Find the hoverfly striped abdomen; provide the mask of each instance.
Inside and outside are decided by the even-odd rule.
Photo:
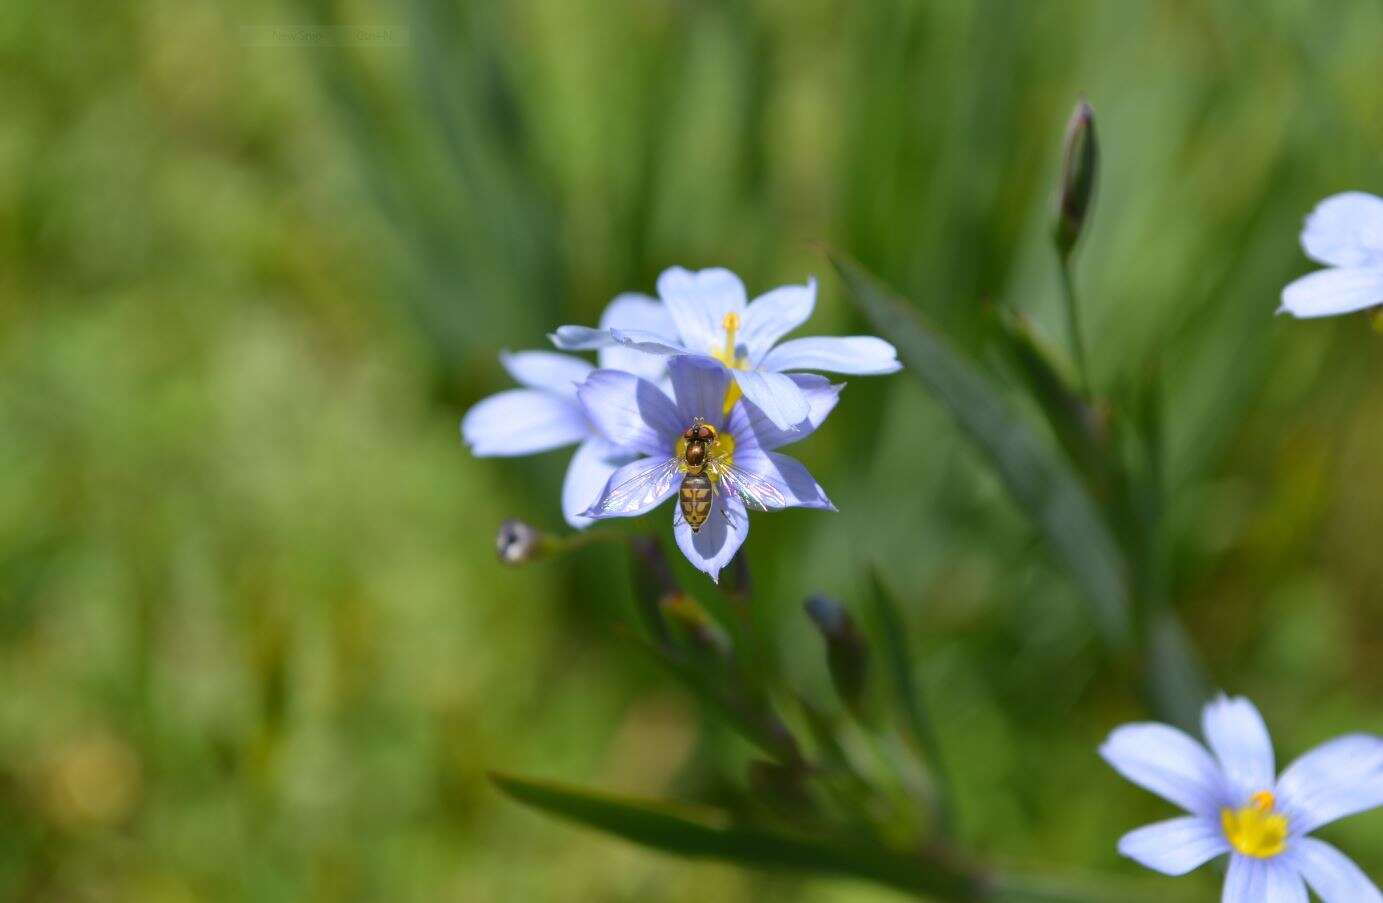
[[[679,492],[679,501],[683,516],[694,533],[699,531],[710,516],[713,500],[713,485],[709,477],[704,473],[688,473],[683,479]]]

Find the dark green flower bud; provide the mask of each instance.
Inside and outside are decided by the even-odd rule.
[[[825,640],[829,670],[836,690],[844,703],[857,715],[862,714],[869,669],[869,650],[865,640],[847,611],[838,602],[821,595],[816,595],[807,599],[804,608]]]
[[[1062,164],[1056,198],[1054,237],[1058,252],[1063,259],[1068,258],[1081,234],[1089,214],[1095,189],[1098,166],[1098,149],[1092,107],[1082,99],[1077,105],[1067,125],[1063,147]]]

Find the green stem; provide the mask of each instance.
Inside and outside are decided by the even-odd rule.
[[[1088,367],[1080,324],[1079,313],[1071,268],[1070,256],[1060,255],[1059,266],[1070,343],[1078,374],[1082,395],[1088,403],[1091,398],[1091,387]]]

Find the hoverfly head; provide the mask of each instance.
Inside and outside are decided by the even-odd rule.
[[[715,429],[704,422],[704,418],[696,417],[691,425],[683,434],[683,438],[689,441],[714,441],[717,434]]]

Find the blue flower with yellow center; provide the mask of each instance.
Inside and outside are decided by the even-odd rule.
[[[599,349],[616,346],[656,356],[692,356],[719,363],[730,374],[733,386],[726,410],[741,394],[780,429],[790,429],[808,416],[808,400],[792,374],[807,371],[862,375],[889,374],[901,369],[892,344],[872,336],[812,337],[780,341],[807,321],[815,307],[816,283],[782,286],[749,302],[742,281],[728,270],[716,268],[693,272],[675,266],[663,272],[657,281],[659,299],[624,296],[629,304],[641,303],[639,325],[597,328],[562,326],[550,338],[563,350]]]
[[[1217,856],[1229,854],[1229,865],[1222,900],[1226,903],[1307,903],[1307,885],[1326,903],[1383,903],[1383,896],[1373,882],[1338,849],[1310,834],[1327,823],[1383,805],[1383,737],[1361,734],[1344,736],[1307,752],[1278,775],[1270,736],[1258,710],[1247,699],[1221,697],[1204,708],[1202,728],[1210,750],[1176,728],[1159,724],[1133,724],[1116,729],[1099,752],[1122,776],[1180,806],[1190,814],[1135,830],[1119,840],[1118,851],[1147,867],[1169,875],[1184,875]]]

